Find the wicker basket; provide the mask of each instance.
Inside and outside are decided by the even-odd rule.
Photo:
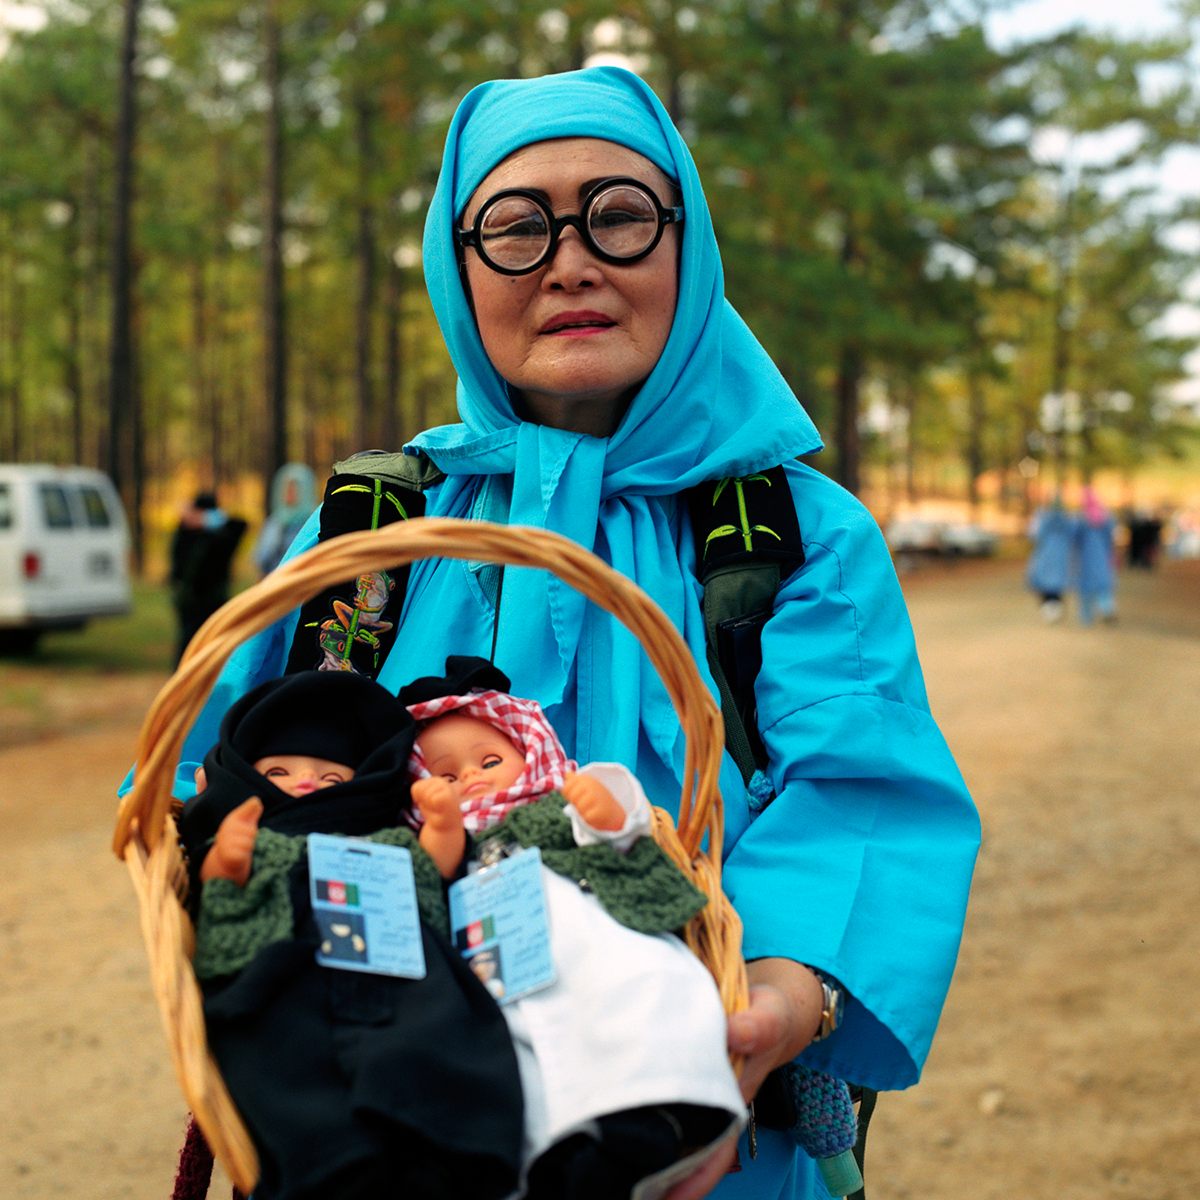
[[[720,888],[723,821],[717,782],[723,744],[721,715],[698,675],[687,646],[659,608],[640,589],[572,541],[535,529],[439,518],[417,518],[372,531],[337,537],[301,555],[227,603],[205,623],[147,713],[138,741],[136,786],[121,803],[112,847],[128,865],[137,894],[154,989],[178,1079],[187,1102],[216,1157],[242,1192],[249,1194],[258,1177],[257,1154],[207,1047],[200,992],[192,968],[194,929],[184,908],[188,877],[176,834],[172,785],[184,738],[196,719],[222,667],[237,645],[327,586],[366,572],[385,570],[430,556],[545,568],[621,620],[639,638],[669,692],[687,739],[685,774],[677,825],[662,809],[654,809],[656,840],[710,900],[685,933],[688,943],[715,976],[727,1012],[745,1007],[747,989],[739,920]]]

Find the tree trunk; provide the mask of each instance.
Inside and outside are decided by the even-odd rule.
[[[386,293],[385,304],[386,326],[384,351],[385,357],[385,382],[380,427],[381,445],[391,451],[399,446],[401,439],[398,419],[400,410],[403,375],[402,339],[403,335],[403,270],[393,261],[389,261],[386,276]],[[417,431],[405,431],[405,437]]]
[[[355,128],[358,164],[358,231],[357,235],[358,289],[356,312],[356,369],[357,415],[355,435],[358,449],[365,449],[374,445],[377,438],[373,390],[373,338],[372,334],[376,287],[376,254],[375,215],[371,192],[371,182],[373,166],[373,132],[374,110],[367,97],[359,97],[355,104]]]
[[[967,377],[968,399],[968,419],[966,453],[968,503],[973,518],[977,513],[980,501],[979,480],[985,468],[983,448],[985,414],[985,402],[982,381],[976,371],[970,370]]]
[[[241,365],[234,350],[227,315],[230,309],[228,277],[231,252],[227,236],[217,236],[214,243],[211,291],[211,312],[208,361],[209,404],[204,434],[215,487],[230,474],[229,467],[238,452],[227,445],[224,433],[224,415],[226,408],[239,413],[245,410],[234,406],[235,379],[240,377]],[[213,145],[212,227],[220,231],[235,202],[230,177],[227,147],[224,137],[218,135]]]
[[[82,367],[83,349],[82,281],[80,239],[80,207],[72,203],[70,217],[64,228],[65,289],[64,302],[67,325],[67,341],[63,364],[63,385],[71,406],[72,462],[85,463],[85,402]]]
[[[190,264],[191,347],[190,360],[191,389],[193,402],[192,423],[196,447],[208,444],[209,472],[215,489],[220,481],[219,440],[212,433],[215,423],[215,399],[211,382],[209,339],[207,286],[204,260],[193,260]]]
[[[836,386],[836,436],[838,471],[838,481],[849,491],[857,495],[860,487],[860,443],[858,427],[859,395],[862,373],[862,357],[858,345],[848,340],[841,348]]]
[[[133,528],[135,560],[141,561],[141,520],[135,509],[134,481],[137,474],[136,457],[140,439],[137,431],[132,304],[135,275],[130,233],[133,197],[136,132],[136,76],[135,61],[140,0],[124,0],[114,178],[114,200],[110,272],[111,290],[108,403],[109,440],[107,450],[108,471],[122,497]]]
[[[283,139],[281,97],[281,31],[278,0],[267,0],[264,15],[265,83],[268,99],[265,136],[266,146],[263,201],[264,215],[264,294],[263,298],[265,395],[268,423],[263,485],[264,506],[268,504],[270,483],[275,473],[287,460],[286,343],[286,309],[283,274]]]
[[[3,402],[0,417],[6,417],[0,428],[0,454],[7,461],[19,461],[20,428],[16,398],[12,389],[12,283],[14,276],[12,265],[12,220],[10,216],[0,214],[0,277],[0,402]]]
[[[100,146],[96,137],[89,133],[84,140],[84,183],[82,191],[80,219],[82,316],[82,385],[85,401],[86,457],[80,461],[96,467],[103,467],[106,461],[105,431],[107,424],[105,411],[108,393],[107,364],[103,348],[105,316],[104,297],[105,283],[103,202],[100,193]]]
[[[858,425],[860,387],[863,369],[861,348],[849,335],[841,345],[835,389],[835,438],[837,449],[838,481],[850,492],[857,494],[860,487],[860,443]],[[840,256],[843,271],[849,276],[859,262],[859,247],[848,215]]]

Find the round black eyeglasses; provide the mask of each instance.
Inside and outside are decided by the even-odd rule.
[[[570,225],[577,229],[589,250],[604,262],[629,265],[648,256],[660,242],[666,224],[683,221],[683,207],[664,208],[648,186],[630,177],[603,180],[587,193],[579,213],[556,216],[541,195],[522,189],[502,190],[487,200],[479,211],[473,228],[456,230],[457,245],[474,247],[486,266],[504,275],[522,275],[537,269],[553,258],[563,227]]]

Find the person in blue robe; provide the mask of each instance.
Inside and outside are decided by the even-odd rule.
[[[1032,548],[1026,571],[1027,584],[1037,597],[1042,616],[1049,624],[1061,620],[1064,612],[1064,598],[1071,583],[1075,535],[1075,520],[1058,499],[1039,509],[1035,514],[1030,526]]]
[[[740,1084],[749,1099],[772,1070],[792,1060],[877,1089],[903,1089],[918,1081],[952,976],[980,834],[977,812],[930,708],[903,598],[882,535],[863,505],[823,474],[798,460],[822,449],[818,433],[771,359],[725,297],[722,263],[702,185],[689,149],[650,87],[628,70],[602,67],[528,80],[486,82],[467,94],[452,120],[425,231],[423,260],[429,295],[457,375],[458,423],[425,431],[404,449],[425,454],[445,475],[426,492],[427,515],[490,519],[554,530],[587,547],[650,593],[684,637],[710,687],[697,567],[684,489],[782,464],[803,535],[805,562],[783,581],[762,636],[762,666],[756,685],[758,731],[768,752],[767,785],[751,793],[728,755],[721,776],[725,823],[724,886],[743,921],[752,1003],[730,1019],[730,1047],[746,1056]],[[538,698],[572,758],[622,762],[637,774],[652,802],[676,812],[684,766],[683,735],[664,686],[633,635],[548,572],[428,559],[413,566],[394,646],[377,677],[392,692],[413,675],[437,674],[448,654],[496,654],[519,694]],[[740,1171],[686,1182],[671,1198],[798,1200],[827,1196],[814,1164],[784,1132],[758,1128],[756,1157],[739,1145]],[[295,613],[248,641],[229,662],[184,750],[190,760],[211,743],[222,713],[241,693],[283,670],[298,622]],[[823,975],[847,997],[841,1024],[822,1039]],[[315,544],[319,523],[314,517],[291,548],[294,556]],[[193,763],[182,763],[179,796],[187,796]]]

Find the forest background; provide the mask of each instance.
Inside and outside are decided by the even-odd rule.
[[[307,461],[322,478],[334,460],[364,446],[396,447],[421,428],[454,419],[454,379],[421,282],[420,236],[446,126],[458,100],[476,82],[621,60],[650,80],[686,135],[704,176],[725,260],[727,291],[825,434],[830,448],[815,463],[879,508],[951,491],[972,507],[1025,515],[1037,494],[1099,476],[1128,481],[1162,464],[1195,462],[1199,406],[1179,390],[1198,340],[1168,319],[1181,303],[1197,299],[1200,202],[1147,185],[1146,169],[1200,138],[1196,61],[1200,0],[1180,0],[1172,29],[1149,38],[1114,37],[1081,28],[999,47],[988,35],[986,0],[559,0],[319,0],[42,0],[35,20],[0,44],[0,460],[95,463],[115,477],[132,517],[139,558],[174,521],[180,502],[202,485],[260,514],[273,471],[285,461]]]

